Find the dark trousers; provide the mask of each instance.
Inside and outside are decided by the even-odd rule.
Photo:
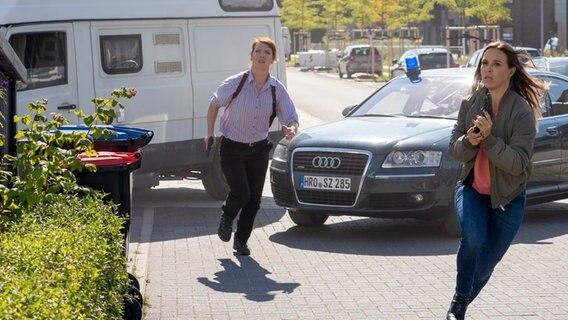
[[[223,213],[234,219],[238,216],[237,229],[234,237],[246,243],[251,235],[255,218],[260,206],[269,158],[269,151],[271,147],[271,143],[267,140],[260,141],[251,145],[237,142],[224,138],[221,140],[220,153],[221,168],[223,172],[230,189],[228,196],[222,206]]]

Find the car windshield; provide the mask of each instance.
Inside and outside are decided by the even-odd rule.
[[[396,78],[377,91],[365,101],[350,115],[351,117],[366,116],[392,116],[448,118],[456,119],[463,98],[468,95],[472,80],[470,76],[466,77],[446,76],[431,76],[425,77],[418,83],[411,83],[408,78],[404,77]]]
[[[423,69],[427,67],[446,66],[447,62],[447,54],[443,52],[437,52],[433,53],[421,54],[419,58],[421,66]],[[450,63],[453,63],[452,58],[451,56],[450,59]]]
[[[567,60],[555,61],[553,61],[549,62],[549,71],[555,72],[568,76],[568,58]]]

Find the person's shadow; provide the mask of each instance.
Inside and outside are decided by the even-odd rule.
[[[273,300],[276,292],[280,291],[283,293],[291,293],[301,284],[297,283],[279,283],[267,277],[270,272],[262,267],[251,256],[236,256],[240,263],[240,266],[230,259],[219,259],[220,263],[224,270],[217,272],[213,281],[203,277],[196,278],[200,283],[205,285],[216,291],[224,292],[243,293],[248,300],[263,302]]]

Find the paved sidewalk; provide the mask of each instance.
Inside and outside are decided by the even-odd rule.
[[[390,220],[344,217],[331,217],[324,226],[317,228],[297,228],[283,210],[274,204],[268,181],[265,185],[263,202],[249,244],[253,254],[249,257],[233,256],[232,242],[222,243],[216,235],[221,203],[210,199],[199,181],[163,181],[159,188],[134,192],[133,215],[130,233],[130,269],[140,278],[145,302],[145,320],[228,319],[387,319],[443,319],[453,293],[457,239],[445,236],[440,223],[411,220]],[[542,319],[567,320],[568,314],[568,200],[531,208],[515,242],[495,272],[492,280],[468,311],[468,320],[498,319]],[[310,115],[302,114],[303,126],[310,123]]]
[[[220,202],[210,200],[197,181],[163,182],[162,188],[137,193],[131,230],[131,256],[134,273],[141,277],[142,289],[145,299],[145,319],[402,319],[443,319],[452,293],[454,279],[456,240],[443,235],[442,227],[437,223],[409,220],[402,221],[341,217],[332,218],[321,228],[296,228],[283,210],[274,205],[270,197],[265,197],[256,222],[256,227],[249,242],[252,252],[250,257],[234,257],[230,243],[222,243],[216,236]],[[548,204],[531,209],[517,239],[502,263],[498,266],[493,279],[479,298],[470,308],[469,319],[568,319],[568,263],[568,202]]]

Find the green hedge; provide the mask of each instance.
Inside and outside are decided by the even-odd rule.
[[[128,283],[122,235],[120,231],[123,220],[116,215],[116,206],[106,203],[97,195],[78,197],[71,195],[60,195],[49,203],[39,205],[31,212],[26,212],[6,230],[0,234],[0,319],[121,319],[124,294]]]

